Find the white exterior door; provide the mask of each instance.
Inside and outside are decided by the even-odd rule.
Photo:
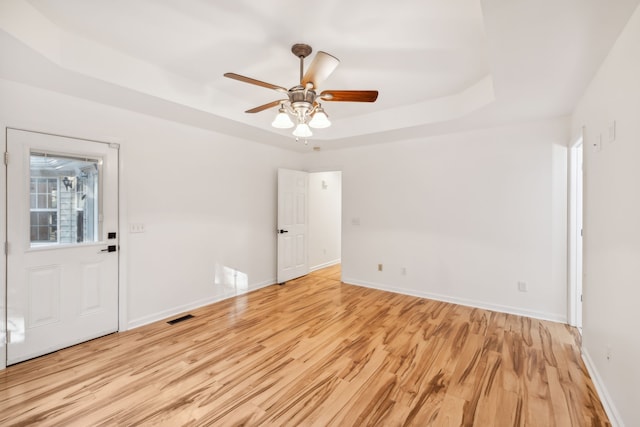
[[[118,216],[117,192],[118,178],[118,148],[114,145],[19,130],[7,129],[7,136],[7,297],[7,364],[12,364],[116,331],[118,327]]]
[[[308,259],[307,223],[308,219],[308,173],[294,170],[278,169],[278,178],[277,259],[277,282],[282,283],[305,275],[309,272]]]

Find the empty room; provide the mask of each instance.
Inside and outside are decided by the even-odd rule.
[[[0,186],[0,241],[4,242],[0,296],[0,426],[168,426],[640,426],[640,333],[640,191],[640,0],[412,0],[369,2],[158,0],[4,0],[0,2],[0,131],[4,155]]]

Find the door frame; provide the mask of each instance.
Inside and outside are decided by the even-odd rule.
[[[343,262],[344,252],[344,239],[345,225],[347,222],[344,216],[344,192],[345,174],[342,167],[336,166],[323,167],[306,169],[309,174],[327,172],[341,172],[340,209],[340,263],[342,267]],[[340,279],[342,282],[343,276],[343,271],[341,266],[340,272]]]
[[[334,265],[338,263],[341,264],[342,254],[342,232],[343,228],[342,209],[343,198],[342,197],[342,170],[327,169],[329,170],[317,170],[309,171],[309,202],[310,206],[309,211],[309,217],[311,217],[313,212],[312,206],[314,190],[311,186],[311,180],[313,175],[318,174],[333,173],[340,174],[340,201],[339,224],[340,256],[337,260],[337,263],[328,261],[328,262],[318,265],[313,265],[309,263],[310,272],[311,272]],[[314,246],[313,237],[311,234],[312,221],[310,219],[309,224],[309,254],[311,254],[311,248],[313,247],[318,248],[318,245]]]
[[[93,142],[108,144],[114,148],[118,148],[117,176],[117,192],[118,212],[117,219],[118,223],[117,232],[120,237],[118,255],[118,332],[122,332],[128,329],[127,282],[127,262],[128,234],[122,231],[127,229],[122,225],[127,223],[126,194],[126,188],[123,184],[122,174],[123,170],[123,146],[120,139],[116,138],[100,139],[79,137],[16,126],[10,126],[0,121],[0,145],[2,153],[6,152],[7,146],[7,137],[8,129],[12,129]],[[7,323],[7,256],[4,252],[0,266],[0,371],[7,367],[7,345],[6,341]],[[7,168],[2,154],[3,171],[0,175],[0,246],[4,246],[7,238]]]
[[[569,224],[568,229],[569,251],[568,274],[568,323],[581,331],[582,321],[583,271],[583,242],[584,214],[583,210],[584,202],[584,132],[583,129],[569,149]]]
[[[7,305],[6,301],[7,295],[7,257],[3,248],[2,250],[3,254],[0,268],[0,272],[2,279],[2,286],[0,289],[0,370],[6,368],[7,352],[6,334],[7,330]],[[1,174],[0,185],[0,246],[4,246],[7,238],[7,208],[6,204],[7,200],[7,168],[3,158],[2,162],[3,168],[3,173]],[[0,122],[1,126],[0,146],[3,147],[3,153],[7,148],[7,126]]]

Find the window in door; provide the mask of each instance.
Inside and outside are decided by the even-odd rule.
[[[32,247],[56,244],[68,244],[90,242],[97,242],[99,238],[99,181],[100,161],[93,159],[81,159],[42,153],[32,152],[30,158],[30,241]]]

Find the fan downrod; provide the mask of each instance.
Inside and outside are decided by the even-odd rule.
[[[312,52],[312,48],[309,45],[305,44],[294,44],[291,49],[292,52],[296,57],[301,58],[305,58]]]

